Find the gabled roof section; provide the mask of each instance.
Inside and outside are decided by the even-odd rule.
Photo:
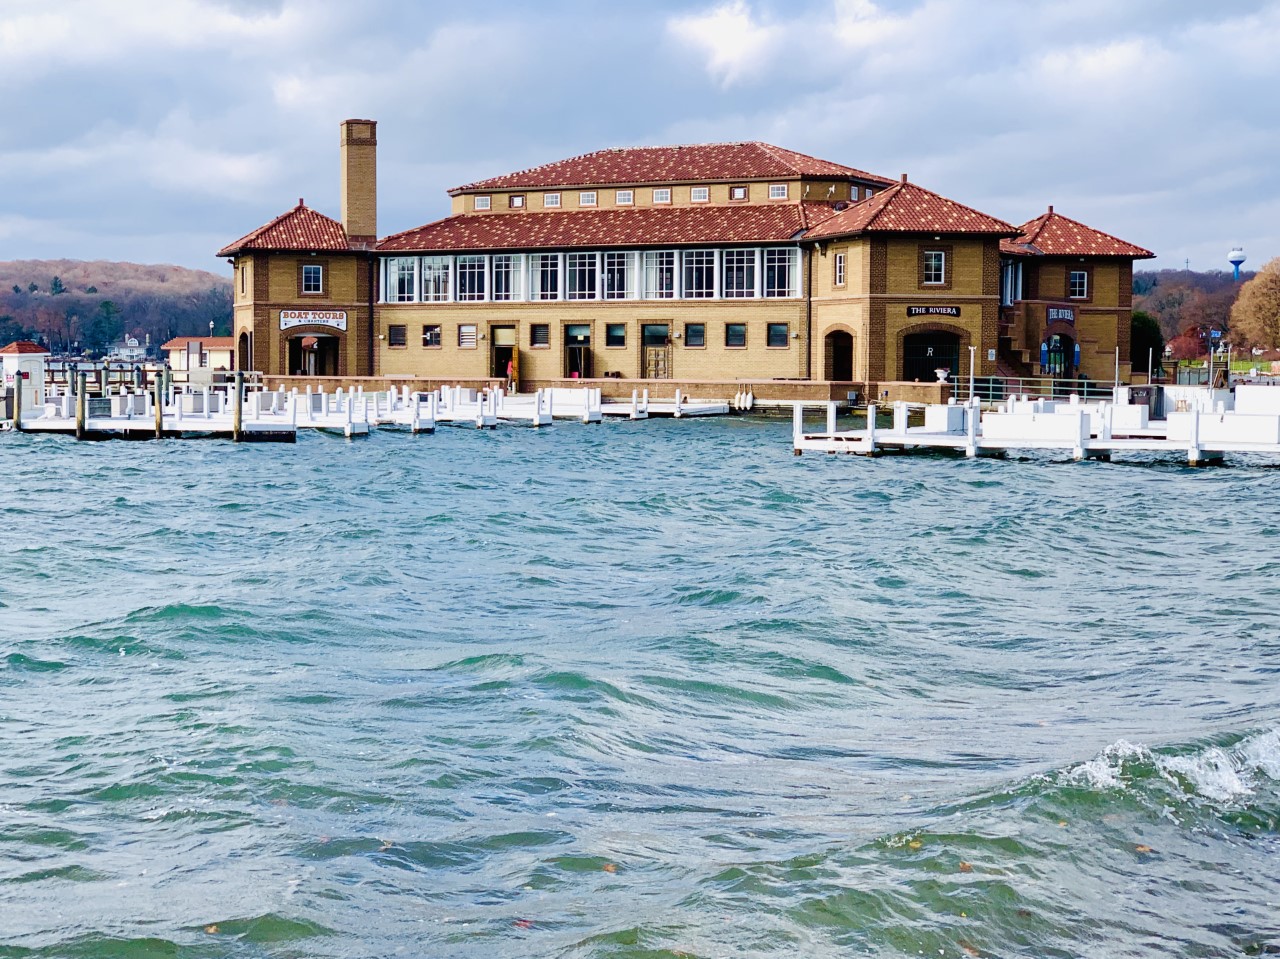
[[[669,146],[648,146],[605,149],[456,187],[449,191],[450,195],[487,190],[709,181],[723,181],[795,178],[799,176],[847,178],[888,185],[891,181],[867,172],[757,141]]]
[[[1019,237],[1001,243],[1002,252],[1015,255],[1084,256],[1097,256],[1142,259],[1155,257],[1152,252],[1097,230],[1057,213],[1051,205],[1047,212],[1021,226]]]
[[[1012,237],[1018,233],[1018,229],[1012,225],[909,182],[904,178],[892,186],[824,219],[805,235],[806,240],[867,233],[899,233],[980,234]]]
[[[237,344],[234,337],[222,337],[200,336],[182,336],[173,338],[167,341],[160,347],[161,351],[185,350],[190,342],[199,342],[207,351],[222,350],[233,350]]]
[[[0,349],[0,355],[36,355],[41,354],[48,355],[50,351],[44,347],[30,341],[15,341]]]
[[[301,198],[297,206],[261,227],[220,250],[217,255],[223,257],[246,251],[347,251],[352,249],[342,223],[308,208]]]
[[[660,207],[512,213],[493,216],[456,215],[382,239],[376,249],[380,252],[399,252],[538,250],[575,248],[679,246],[720,243],[789,243],[797,240],[809,224],[810,208],[816,204]]]

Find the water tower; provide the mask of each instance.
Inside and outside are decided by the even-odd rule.
[[[1229,251],[1228,260],[1232,265],[1234,272],[1233,279],[1237,281],[1240,279],[1240,267],[1246,261],[1246,256],[1242,248],[1238,247],[1234,247]]]

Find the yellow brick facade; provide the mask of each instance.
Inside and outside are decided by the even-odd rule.
[[[741,379],[806,379],[805,305],[798,298],[751,302],[625,301],[621,303],[521,303],[381,305],[378,309],[378,374],[467,378],[505,375],[505,365],[494,351],[500,329],[513,328],[521,383],[570,377],[566,327],[589,327],[590,373],[596,377],[726,380]],[[664,357],[648,357],[642,338],[645,326],[668,328],[668,342]],[[726,325],[746,325],[746,347],[726,346]],[[786,325],[786,346],[768,346],[769,325]],[[620,325],[624,332],[624,346],[608,346],[607,327]],[[424,346],[424,327],[440,326],[440,347]],[[704,346],[689,346],[689,324],[703,325]],[[405,326],[405,346],[390,347],[392,326]],[[475,327],[475,346],[460,346],[460,327]],[[533,345],[533,326],[547,326],[548,344]]]
[[[886,381],[928,381],[942,367],[954,381],[1037,367],[1041,338],[1064,326],[1050,327],[1051,308],[1067,302],[1072,308],[1071,338],[1081,346],[1079,372],[1099,381],[1114,376],[1116,349],[1120,349],[1122,378],[1128,376],[1131,259],[1026,255],[1020,259],[1024,284],[1017,302],[1002,304],[1002,240],[1018,230],[972,210],[986,225],[967,231],[959,219],[951,232],[908,232],[891,216],[885,225],[846,227],[831,214],[898,184],[824,167],[828,175],[487,189],[481,184],[451,192],[452,214],[466,218],[617,209],[620,190],[631,193],[626,208],[784,205],[797,225],[820,223],[828,216],[840,225],[811,240],[803,229],[753,233],[723,242],[684,235],[660,248],[674,253],[679,277],[681,250],[715,250],[717,284],[713,297],[645,298],[628,287],[627,299],[604,299],[604,257],[588,285],[601,299],[571,300],[564,256],[556,273],[560,299],[526,299],[463,301],[458,256],[485,256],[483,297],[492,297],[497,255],[516,254],[524,271],[526,254],[563,254],[566,249],[482,248],[465,227],[433,248],[422,239],[436,223],[376,249],[376,123],[351,119],[341,125],[342,251],[244,250],[234,257],[234,328],[241,364],[275,375],[299,373],[298,340],[313,336],[320,341],[322,372],[336,376],[391,375],[429,378],[505,376],[506,358],[513,355],[521,383],[560,380],[577,371],[594,378],[716,380],[834,381],[874,389]],[[428,257],[449,258],[446,302],[395,302],[379,281],[391,258],[421,258],[409,299],[426,300]],[[729,250],[757,249],[755,296],[730,298],[723,283]],[[765,250],[794,250],[789,296],[764,296]],[[580,236],[560,231],[558,241],[574,252],[629,252],[659,249],[645,237],[601,239],[599,248],[577,245]],[[281,310],[346,314],[346,331],[321,322],[281,327]],[[322,266],[325,282],[320,293],[303,293],[302,270],[308,264]],[[1088,270],[1089,296],[1072,300],[1068,288],[1070,270]],[[664,356],[644,340],[645,327],[667,328]],[[728,325],[745,325],[745,345],[727,343]],[[701,324],[705,343],[689,345],[689,324]],[[570,327],[587,329],[585,342],[568,343]],[[622,345],[610,345],[608,329],[622,325]],[[512,234],[492,229],[483,235],[512,242]],[[852,224],[870,205],[849,210]],[[940,255],[946,268],[939,279],[934,258]],[[425,343],[425,327],[440,330]],[[524,282],[533,283],[532,258]]]

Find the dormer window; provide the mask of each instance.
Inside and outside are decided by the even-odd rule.
[[[704,203],[709,201],[709,187],[692,187],[690,196],[691,202],[698,203]]]
[[[780,184],[771,184],[769,187],[769,200],[785,200],[788,196],[788,185],[784,183]]]
[[[668,188],[654,188],[652,196],[654,204],[671,204],[671,190]]]
[[[486,211],[491,209],[492,199],[489,195],[485,195],[483,196],[476,196],[474,199],[474,209],[478,211]]]
[[[510,209],[523,209],[525,206],[525,196],[520,194],[514,194],[509,196],[508,203]]]
[[[579,207],[593,207],[597,205],[597,193],[594,191],[579,192]]]
[[[749,196],[748,186],[743,185],[731,186],[729,190],[729,198],[731,202],[743,202],[748,200]]]
[[[633,205],[634,201],[634,194],[633,190],[617,190],[615,196],[615,202],[617,206]]]
[[[561,205],[561,193],[548,193],[544,195],[543,204],[544,202],[544,208],[559,208]]]

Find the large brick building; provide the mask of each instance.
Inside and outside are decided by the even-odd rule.
[[[1019,228],[917,186],[759,142],[605,150],[454,188],[450,217],[378,240],[376,228],[376,123],[351,119],[341,125],[342,212],[338,221],[300,205],[221,250],[235,268],[235,326],[240,366],[270,373],[318,376],[516,377],[525,386],[576,378],[810,381],[860,385],[934,379],[937,368],[965,377],[974,356],[976,375],[1112,376],[1117,346],[1127,376],[1132,260],[1152,254],[1051,212]]]

